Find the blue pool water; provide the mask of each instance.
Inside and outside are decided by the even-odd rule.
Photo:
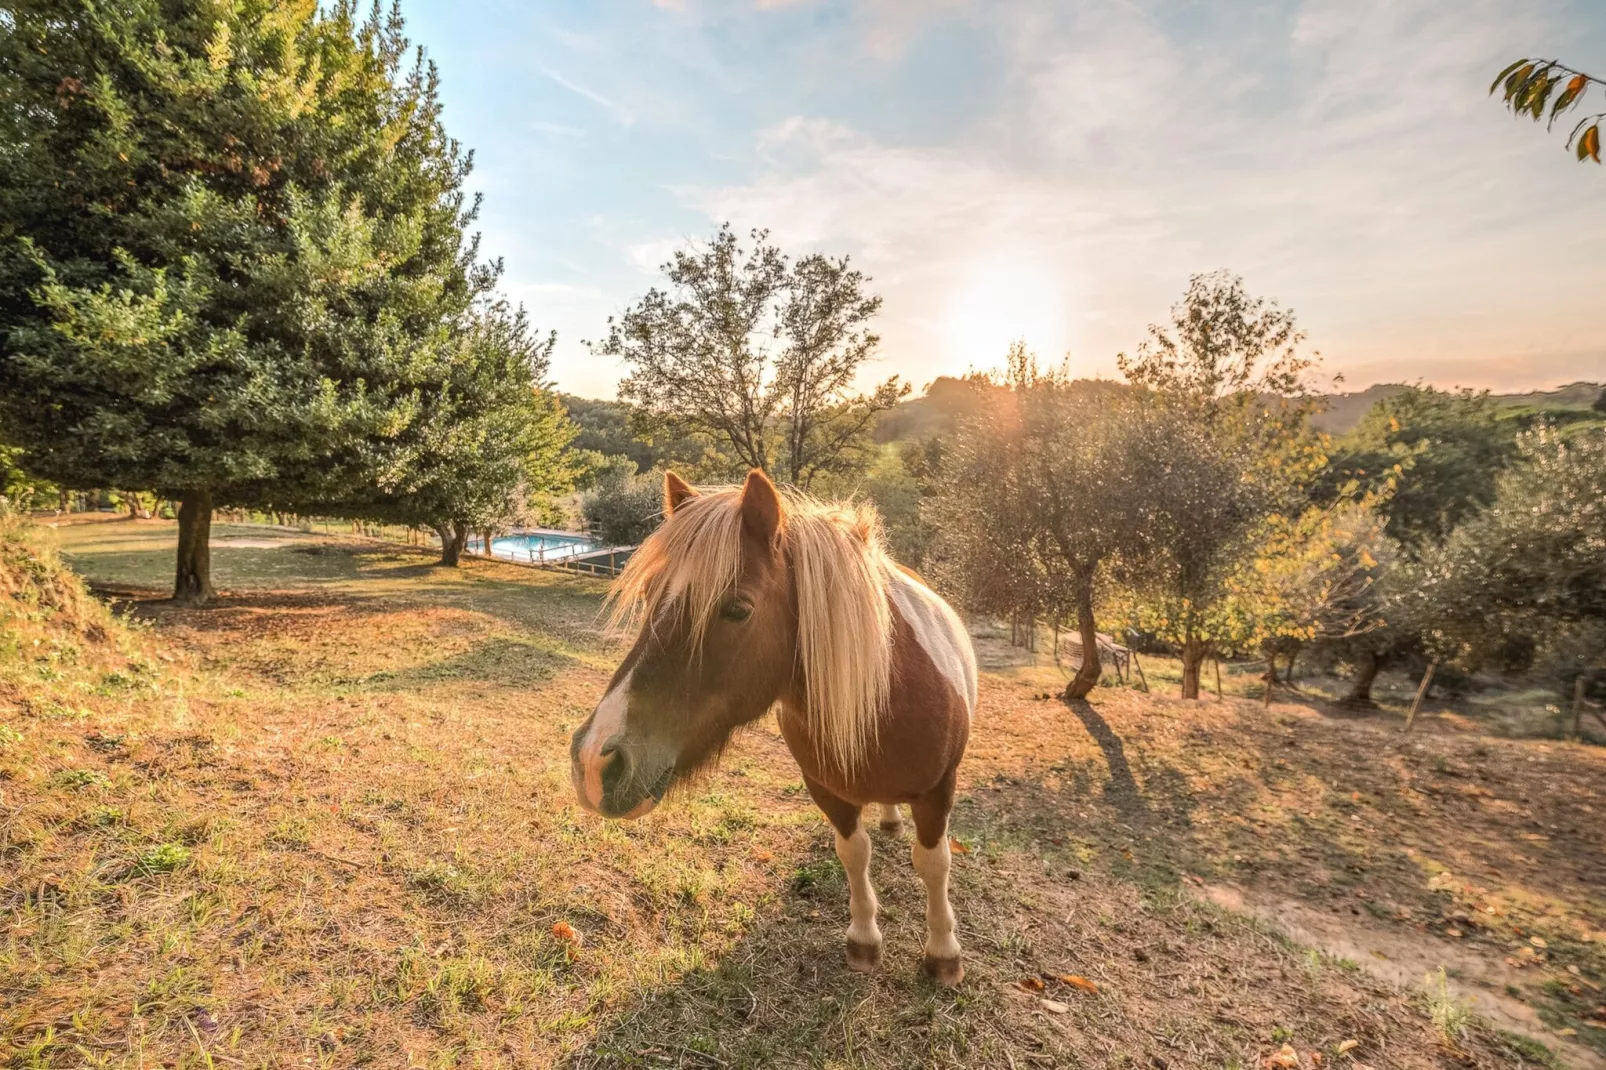
[[[586,553],[600,548],[600,544],[586,536],[549,533],[510,534],[492,539],[491,550],[492,556],[521,561],[551,561]],[[482,553],[480,540],[474,539],[469,542],[469,552]]]

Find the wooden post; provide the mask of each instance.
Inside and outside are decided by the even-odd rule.
[[[1409,732],[1420,707],[1431,684],[1438,662],[1438,658],[1433,658],[1430,662],[1409,709],[1404,730]]]
[[[1143,671],[1141,665],[1137,652],[1134,647],[1131,651],[1132,662],[1137,671],[1142,688],[1145,693],[1149,693],[1149,688],[1146,681],[1146,676]]]
[[[1215,657],[1214,662],[1215,678],[1218,700],[1223,700],[1223,690],[1222,686],[1220,662],[1219,657]]]
[[[1585,681],[1585,674],[1580,672],[1575,681],[1572,709],[1572,731],[1571,735],[1574,740],[1581,739],[1581,719],[1584,701]]]

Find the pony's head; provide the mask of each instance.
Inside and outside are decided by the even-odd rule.
[[[594,712],[572,737],[572,777],[581,805],[610,818],[634,818],[652,810],[671,785],[715,759],[738,727],[760,718],[777,701],[785,697],[807,710],[821,755],[850,768],[864,758],[888,686],[890,618],[885,592],[886,560],[873,513],[783,494],[757,469],[741,485],[697,492],[671,472],[665,479],[665,522],[634,553],[610,595],[614,624],[638,626],[635,641]]]

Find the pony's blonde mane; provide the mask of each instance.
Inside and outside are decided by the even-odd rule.
[[[863,504],[823,502],[794,491],[784,491],[780,543],[790,566],[798,600],[798,650],[810,729],[822,756],[850,772],[862,766],[876,740],[878,716],[885,705],[890,684],[892,619],[886,590],[892,563],[885,550],[878,516]],[[675,611],[688,614],[694,652],[700,648],[707,628],[742,574],[742,487],[716,487],[685,500],[634,553],[609,594],[610,622],[615,628],[652,627]]]

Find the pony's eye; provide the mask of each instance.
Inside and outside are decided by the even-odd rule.
[[[720,613],[722,619],[737,623],[747,620],[752,612],[752,605],[739,600],[733,599],[723,604]]]

